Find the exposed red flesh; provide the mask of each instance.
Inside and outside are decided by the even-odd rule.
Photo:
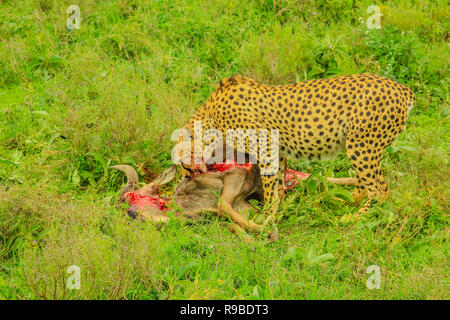
[[[151,196],[147,195],[143,196],[136,192],[128,192],[124,196],[130,206],[135,206],[137,209],[141,210],[147,207],[154,207],[164,212],[169,210],[170,203],[170,199],[163,198],[157,195],[153,195]]]
[[[299,180],[303,180],[307,179],[310,175],[310,173],[306,173],[298,171],[296,171],[288,168],[286,169],[285,178],[285,185],[287,190],[288,190],[299,185]]]
[[[228,160],[224,163],[216,164],[216,163],[211,165],[208,167],[208,171],[221,171],[219,172],[227,171],[235,167],[243,167],[250,171],[253,166],[253,164],[251,163],[239,164],[235,162],[232,160]]]

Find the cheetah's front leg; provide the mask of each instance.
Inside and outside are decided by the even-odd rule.
[[[261,176],[264,194],[264,198],[265,208],[268,208],[270,212],[272,222],[275,222],[276,213],[277,213],[280,202],[279,193],[278,173],[274,175]]]

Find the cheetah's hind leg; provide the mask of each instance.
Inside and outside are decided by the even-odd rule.
[[[379,163],[382,157],[367,147],[365,139],[359,135],[353,134],[351,131],[346,138],[346,143],[347,155],[351,162],[357,177],[355,188],[353,192],[354,202],[357,203],[368,197],[368,201],[360,208],[355,216],[357,218],[367,212],[370,208],[372,199],[377,199],[378,180],[378,171]]]
[[[366,187],[368,200],[358,211],[356,215],[358,217],[366,213],[370,209],[372,200],[376,200],[379,204],[389,198],[389,191],[382,174],[381,167],[381,163],[382,153],[380,152],[373,155],[373,162],[369,165],[363,163],[363,169],[361,177],[362,181]]]

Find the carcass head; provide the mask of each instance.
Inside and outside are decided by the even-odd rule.
[[[130,205],[126,212],[133,218],[137,218],[138,216],[143,220],[151,220],[155,222],[165,222],[169,218],[163,213],[169,209],[170,201],[157,195],[156,193],[161,186],[170,182],[175,178],[177,170],[176,166],[172,166],[167,169],[150,183],[138,189],[137,188],[139,181],[138,174],[134,168],[128,165],[117,165],[111,167],[125,173],[127,178],[127,184],[121,188],[120,197],[121,201],[125,201]]]

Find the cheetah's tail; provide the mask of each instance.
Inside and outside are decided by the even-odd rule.
[[[346,185],[355,186],[357,181],[357,179],[352,177],[336,178],[329,177],[328,176],[327,181],[338,185]]]

